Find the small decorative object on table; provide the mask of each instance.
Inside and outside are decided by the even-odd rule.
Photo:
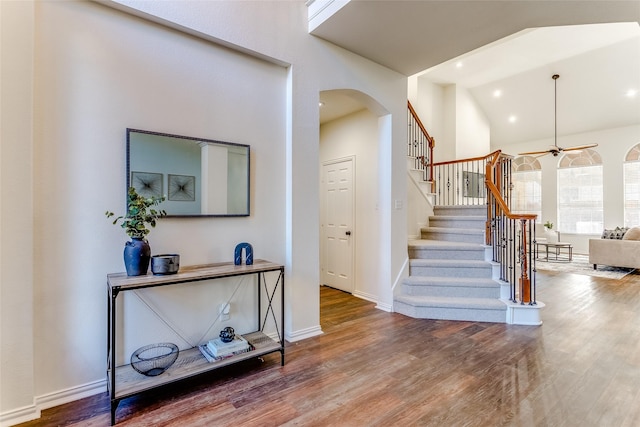
[[[235,332],[233,328],[231,327],[225,327],[220,333],[219,335],[222,342],[227,343],[233,341],[233,340],[235,336]]]
[[[244,242],[239,244],[235,247],[234,256],[234,265],[242,265],[242,254],[243,250],[245,251],[246,261],[246,265],[253,265],[253,252],[252,245],[248,243]]]
[[[138,372],[146,376],[156,376],[161,374],[167,370],[177,359],[179,352],[177,345],[170,343],[159,343],[145,346],[138,349],[131,355],[131,366]]]
[[[175,274],[178,272],[180,263],[180,256],[177,254],[163,254],[152,256],[151,263],[151,270],[154,275],[164,275]]]

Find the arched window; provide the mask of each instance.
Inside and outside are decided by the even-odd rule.
[[[522,156],[514,159],[512,163],[513,170],[512,175],[513,191],[512,189],[511,209],[513,213],[519,213],[534,214],[538,215],[536,222],[541,223],[542,211],[541,207],[542,201],[542,176],[540,163],[535,157],[529,156]]]
[[[640,225],[640,143],[630,149],[625,158],[624,168],[624,217],[625,227],[631,227]]]
[[[601,156],[591,148],[578,151],[565,153],[560,160],[558,168],[558,231],[567,233],[588,234],[601,234],[603,227],[603,170]]]

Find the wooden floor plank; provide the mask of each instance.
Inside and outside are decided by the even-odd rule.
[[[640,272],[618,280],[551,272],[538,272],[538,299],[545,302],[542,327],[534,327],[474,322],[414,319],[376,309],[375,304],[331,288],[321,287],[321,324],[324,334],[295,343],[287,343],[286,365],[281,367],[279,354],[272,354],[123,400],[117,412],[118,426],[150,426],[376,426],[638,426],[640,422]],[[53,426],[93,427],[109,425],[109,402],[107,393],[43,411],[41,419],[21,424],[20,427]]]

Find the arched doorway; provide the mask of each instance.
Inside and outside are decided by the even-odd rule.
[[[382,219],[378,208],[381,199],[380,144],[386,137],[385,127],[381,125],[381,117],[388,113],[377,102],[367,95],[353,90],[332,90],[320,92],[320,147],[319,151],[320,171],[320,275],[321,285],[328,285],[366,299],[378,302],[380,297],[379,274]]]

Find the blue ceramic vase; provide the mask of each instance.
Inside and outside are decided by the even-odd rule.
[[[146,240],[142,238],[133,238],[133,236],[131,241],[126,242],[124,250],[124,260],[126,271],[128,276],[135,276],[146,275],[148,270],[151,254],[150,246]]]

